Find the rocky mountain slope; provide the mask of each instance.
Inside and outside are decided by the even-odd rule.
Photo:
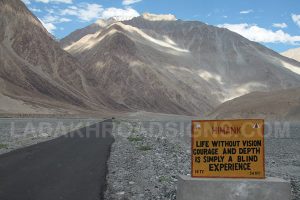
[[[202,115],[211,111],[224,101],[255,91],[269,91],[294,87],[300,87],[300,63],[280,55],[273,51],[259,44],[250,41],[237,34],[225,29],[209,26],[204,23],[178,20],[173,15],[160,15],[148,14],[126,21],[118,21],[118,18],[106,20],[99,20],[94,24],[71,33],[58,44],[46,30],[41,23],[26,7],[20,0],[0,0],[0,80],[1,84],[0,93],[0,113],[98,113],[106,111],[111,112],[129,112],[142,111],[190,115]]]
[[[296,49],[291,49],[282,53],[281,54],[287,57],[295,60],[300,62],[300,48],[294,48]]]
[[[153,39],[138,29],[121,23],[115,23],[100,33],[93,34],[83,38],[72,45],[65,48],[67,50],[81,61],[82,65],[89,73],[89,79],[98,88],[106,91],[105,94],[119,103],[133,110],[143,110],[155,112],[159,112],[183,114],[194,114],[197,112],[206,112],[212,109],[217,103],[216,96],[210,100],[207,99],[215,95],[210,94],[208,97],[204,94],[209,94],[209,90],[205,81],[201,79],[189,79],[190,71],[183,67],[178,69],[177,66],[183,63],[181,59],[188,60],[187,50],[181,49],[168,43]],[[94,43],[95,39],[98,42]]]
[[[295,88],[293,89],[281,90],[277,91],[267,92],[254,92],[237,98],[224,103],[215,109],[208,117],[215,118],[265,118],[270,119],[293,120],[300,120],[300,88]]]
[[[84,73],[79,64],[70,54],[61,49],[59,45],[46,30],[41,23],[26,7],[20,0],[0,0],[0,80],[1,84],[0,93],[0,112],[3,113],[56,113],[81,112],[87,109],[93,109],[102,107],[96,103],[91,102],[84,87]]]
[[[107,96],[125,107],[135,110],[144,110],[158,112],[199,115],[211,111],[214,107],[227,100],[255,91],[266,91],[282,89],[300,86],[300,63],[285,57],[257,43],[249,41],[241,36],[226,29],[210,26],[200,22],[195,22],[178,20],[173,16],[146,14],[128,21],[116,22],[112,20],[106,22],[102,20],[99,26],[99,21],[92,25],[71,34],[62,40],[61,46],[78,59],[87,71],[89,81],[93,83],[94,89],[102,89]]]

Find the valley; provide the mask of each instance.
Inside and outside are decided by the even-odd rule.
[[[207,117],[215,117],[220,105],[228,105],[227,101],[254,92],[269,92],[300,87],[299,62],[283,56],[263,46],[226,29],[207,25],[201,22],[180,20],[171,15],[156,15],[147,13],[129,20],[121,21],[116,18],[100,19],[88,26],[73,32],[58,42],[53,39],[40,22],[19,0],[1,0],[1,7],[1,26],[5,28],[1,33],[1,65],[0,75],[2,87],[0,92],[0,113],[9,115],[22,113],[39,114],[66,115],[70,114],[87,115],[147,112]],[[22,24],[31,28],[29,30],[14,24]],[[270,113],[264,112],[265,117],[272,117]],[[29,35],[35,35],[32,40],[28,40]],[[299,119],[297,114],[290,117]],[[23,10],[16,14],[15,9]],[[259,97],[251,96],[259,101]],[[236,115],[231,111],[231,116]]]
[[[21,199],[39,200],[68,199],[106,199],[111,200],[176,199],[178,175],[191,175],[191,155],[204,155],[204,159],[196,158],[197,162],[208,162],[210,171],[233,171],[244,170],[255,176],[261,172],[251,169],[250,163],[258,160],[256,155],[265,152],[266,177],[276,177],[291,181],[292,200],[300,200],[300,149],[299,125],[300,117],[300,50],[296,48],[280,53],[271,48],[280,43],[291,46],[299,45],[299,37],[283,32],[292,29],[285,24],[270,24],[268,29],[260,28],[258,24],[234,24],[240,31],[233,31],[232,25],[203,22],[216,17],[216,10],[205,17],[189,17],[181,19],[172,14],[150,14],[147,8],[143,14],[136,11],[135,4],[145,2],[141,0],[125,0],[121,2],[122,8],[106,7],[94,2],[85,2],[70,0],[0,0],[0,199],[14,200]],[[195,143],[198,149],[191,151],[191,121],[203,119],[265,119],[264,136],[265,145],[262,149],[261,140],[238,141],[233,138],[213,141],[210,149],[208,140]],[[240,136],[244,130],[236,126],[212,126],[205,129],[214,136]],[[224,154],[239,154],[237,163],[223,163],[227,156],[218,156],[219,147],[224,147]],[[243,20],[258,10],[234,11],[240,16],[235,19]],[[268,41],[277,35],[271,45],[260,41],[266,33]],[[259,35],[257,39],[248,36],[254,32]],[[63,38],[59,38],[55,33],[65,33]],[[256,121],[250,128],[260,128]],[[118,1],[102,1],[113,5]],[[225,20],[229,16],[225,15],[219,19]],[[292,20],[299,19],[295,15]],[[195,126],[201,128],[200,123]]]

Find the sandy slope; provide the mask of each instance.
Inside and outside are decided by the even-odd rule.
[[[300,88],[294,88],[296,89],[291,89],[275,91],[271,92],[254,92],[232,100],[224,103],[215,109],[209,116],[213,118],[263,118],[272,119],[291,120],[295,120],[300,121]]]
[[[282,53],[281,54],[292,59],[296,60],[300,62],[300,48],[294,48],[296,49],[291,49]]]

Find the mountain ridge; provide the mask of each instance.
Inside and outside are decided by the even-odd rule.
[[[218,105],[227,100],[255,91],[265,91],[283,89],[299,86],[299,75],[297,71],[300,67],[300,63],[285,57],[257,43],[252,42],[241,36],[226,29],[215,27],[199,22],[193,22],[178,20],[171,20],[155,21],[147,20],[142,16],[125,21],[107,23],[107,26],[102,27],[92,33],[89,32],[76,41],[73,41],[71,45],[63,47],[81,62],[85,68],[103,69],[107,65],[102,61],[109,59],[106,57],[113,57],[113,60],[122,59],[131,52],[132,48],[137,49],[125,62],[134,64],[128,70],[135,70],[144,66],[149,70],[149,73],[154,70],[159,74],[164,76],[157,79],[162,80],[171,80],[177,80],[173,84],[182,85],[188,93],[183,92],[179,89],[176,93],[183,95],[185,99],[190,97],[193,103],[186,103],[195,106],[188,110],[194,114],[208,112]],[[104,49],[102,45],[107,42],[105,38],[117,34],[130,42],[126,45],[119,41],[123,53],[118,52],[117,44],[110,44],[116,47],[114,51],[107,45]],[[128,86],[122,90],[130,93],[134,90],[135,86]],[[163,84],[166,88],[173,88],[164,81]],[[191,94],[196,94],[201,96],[191,98]],[[99,79],[105,79],[99,72]],[[204,108],[197,108],[201,103]],[[125,81],[127,77],[119,77]],[[115,98],[123,98],[122,95]],[[160,107],[167,107],[166,104]],[[143,109],[143,107],[138,107],[138,109]],[[178,105],[183,104],[177,102]],[[203,106],[206,104],[210,106]]]
[[[253,92],[245,95],[226,102],[217,107],[214,111],[207,115],[207,117],[212,118],[222,119],[227,118],[266,118],[269,120],[292,120],[300,121],[300,88],[292,88],[288,89],[268,92]]]
[[[296,48],[294,49],[290,49],[286,51],[281,53],[282,55],[295,60],[299,62],[300,62],[300,48]]]
[[[90,103],[83,88],[81,74],[82,76],[82,70],[76,60],[68,53],[61,49],[59,45],[47,31],[39,20],[27,8],[24,3],[18,0],[0,0],[0,13],[1,17],[0,22],[1,29],[0,36],[0,78],[2,83],[1,92],[2,99],[13,98],[22,108],[22,105],[31,112],[39,113],[39,109],[46,113],[48,108],[54,112],[68,112],[79,111],[90,107]],[[5,104],[0,106],[9,113],[11,108],[7,108]],[[21,108],[19,112],[23,112]]]
[[[300,62],[284,57],[265,47],[228,30],[208,25],[201,22],[183,21],[172,15],[162,15],[146,14],[129,20],[121,21],[117,18],[105,20],[101,19],[86,27],[75,31],[58,43],[21,1],[17,0],[0,0],[1,27],[0,34],[0,81],[2,85],[0,92],[0,110],[13,113],[23,106],[26,112],[38,113],[42,112],[65,113],[138,112],[143,111],[160,113],[190,115],[202,115],[213,111],[215,107],[228,100],[255,91],[271,91],[296,87],[300,87]],[[9,101],[16,104],[15,109],[6,107]]]

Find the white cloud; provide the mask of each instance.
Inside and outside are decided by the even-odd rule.
[[[57,24],[65,22],[68,22],[72,20],[67,18],[56,16],[51,15],[47,15],[45,16],[41,19],[39,19],[44,27],[46,28],[49,33],[54,34],[54,30],[55,30],[58,28],[54,25]]]
[[[300,28],[300,15],[292,14],[291,16],[294,23],[296,23]]]
[[[281,30],[274,31],[263,28],[260,27],[254,24],[252,25],[245,23],[241,24],[226,24],[218,25],[218,27],[226,28],[243,36],[250,40],[257,42],[271,43],[275,43],[296,44],[300,44],[300,36],[292,36],[285,32]]]
[[[62,15],[66,15],[75,16],[82,20],[83,21],[89,21],[97,19],[101,16],[103,9],[101,5],[97,4],[82,3],[77,6],[70,6],[67,8],[63,10],[61,10],[60,14]]]
[[[54,30],[56,30],[56,26],[52,23],[48,23],[43,21],[42,19],[39,19],[42,24],[47,30],[49,33],[53,34]]]
[[[23,2],[24,3],[28,5],[31,4],[30,0],[22,0]]]
[[[44,3],[61,3],[72,4],[73,2],[73,0],[35,0],[33,1]]]
[[[123,0],[122,4],[125,5],[129,5],[137,3],[143,1],[141,0]]]
[[[287,24],[285,23],[273,23],[273,25],[271,26],[278,28],[286,28],[287,26]]]
[[[139,13],[135,10],[131,8],[121,9],[111,7],[113,8],[108,8],[103,11],[101,17],[101,18],[106,19],[114,17],[121,21],[124,20],[129,20],[135,17],[139,16]]]
[[[33,12],[42,12],[42,10],[40,9],[35,8],[31,7],[29,9]]]
[[[144,19],[151,21],[174,21],[178,20],[175,18],[177,17],[171,14],[158,14],[144,13],[143,16]]]
[[[67,8],[60,11],[60,15],[65,16],[74,16],[78,18],[83,21],[89,21],[102,18],[102,19],[106,19],[114,17],[115,18],[120,21],[124,20],[128,20],[133,18],[139,16],[139,13],[135,10],[130,7],[128,7],[124,9],[119,8],[115,8],[113,7],[104,9],[101,5],[97,4],[82,3],[77,6],[72,5]]]
[[[56,30],[56,26],[54,24],[50,23],[46,23],[42,25],[44,25],[44,26],[48,31],[49,32],[53,34],[53,31]]]
[[[44,16],[42,20],[43,20],[44,23],[51,23],[55,24],[59,23],[68,22],[72,20],[67,18],[56,16],[51,15],[47,15],[45,16]]]
[[[253,10],[251,9],[247,10],[240,11],[240,14],[248,14],[253,12]]]
[[[49,14],[54,14],[55,12],[55,10],[51,8],[46,8],[45,11]]]

